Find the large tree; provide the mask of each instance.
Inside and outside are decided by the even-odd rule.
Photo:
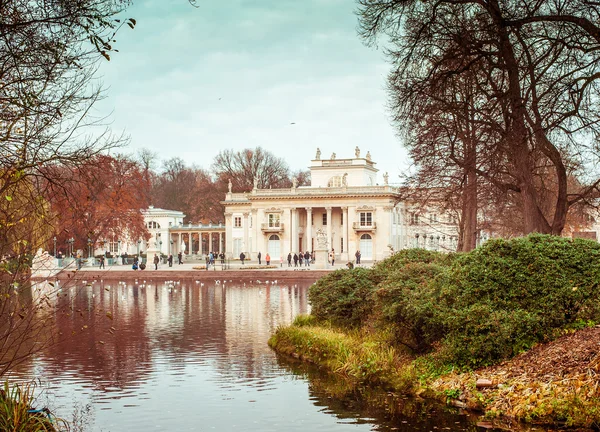
[[[159,207],[182,211],[186,214],[185,222],[202,223],[216,223],[223,222],[223,215],[224,209],[220,202],[224,197],[225,187],[221,182],[214,182],[211,175],[203,169],[194,166],[188,167],[181,158],[172,158],[163,162],[161,171],[154,174],[151,202]]]
[[[261,148],[261,147],[236,151],[231,149],[223,150],[216,156],[212,165],[212,170],[218,180],[226,185],[230,179],[235,192],[248,192],[255,187],[264,189],[273,188],[283,188],[292,186],[293,178],[298,180],[298,185],[306,184],[309,180],[307,173],[300,171],[292,174],[288,165],[284,160]]]
[[[491,183],[506,194],[517,194],[514,200],[520,206],[523,222],[522,233],[535,231],[560,234],[565,225],[569,208],[588,197],[597,194],[598,173],[585,170],[598,160],[597,136],[600,117],[596,102],[599,95],[600,28],[597,24],[600,16],[600,3],[589,0],[530,1],[526,0],[437,0],[426,2],[414,0],[359,0],[360,33],[367,42],[374,43],[379,35],[387,34],[391,39],[390,56],[393,63],[393,78],[406,84],[404,88],[422,89],[428,83],[442,83],[450,77],[476,73],[480,79],[473,86],[479,96],[488,100],[496,113],[488,127],[494,131],[495,161],[504,163],[497,172],[503,174],[501,178],[484,171],[477,174],[490,177]],[[577,177],[586,187],[569,189],[569,176]],[[547,188],[541,178],[553,177],[554,191]],[[400,109],[411,109],[410,104],[403,104]]]
[[[116,17],[130,2],[119,0],[1,0],[0,5],[0,198],[3,202],[0,206],[0,375],[42,348],[48,340],[48,319],[52,318],[50,297],[57,294],[51,286],[41,295],[27,295],[32,257],[38,248],[46,246],[60,225],[47,198],[60,191],[69,193],[74,185],[65,174],[81,170],[110,149],[125,143],[122,137],[114,137],[104,126],[95,135],[91,127],[101,122],[88,115],[93,104],[103,96],[93,77],[99,62],[109,58],[114,49],[113,36],[120,26],[127,24],[132,28],[135,20],[119,21]]]

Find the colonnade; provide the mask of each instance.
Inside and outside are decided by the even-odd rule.
[[[183,231],[179,232],[172,230],[169,234],[170,238],[169,245],[171,250],[168,252],[175,255],[181,251],[187,254],[208,254],[210,251],[220,253],[224,252],[224,243],[223,238],[225,234],[225,230],[221,231]],[[196,248],[194,248],[194,235],[198,239]],[[213,242],[217,241],[218,237],[218,247],[213,249]],[[207,241],[203,243],[203,238],[207,235],[208,237]],[[185,252],[183,249],[183,245],[185,242]]]

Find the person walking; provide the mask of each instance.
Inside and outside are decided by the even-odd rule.
[[[259,251],[257,256],[258,260],[258,264],[261,265],[261,259],[262,255],[260,251]],[[268,258],[266,258],[267,261],[269,260],[268,259]],[[266,255],[268,256],[268,254]],[[267,263],[268,266],[268,262]]]
[[[330,261],[332,266],[334,266],[335,260],[335,253],[333,248],[330,253]]]
[[[361,256],[361,254],[359,250],[357,250],[355,254],[356,262],[356,264],[360,264]]]
[[[219,256],[220,256],[221,264],[225,264],[225,255],[222,251]]]
[[[309,252],[307,250],[304,255],[305,265],[306,266],[310,266],[310,260],[311,256]]]
[[[99,267],[100,269],[104,269],[105,267],[105,259],[104,255],[101,255],[99,260],[100,262]]]
[[[302,267],[303,261],[303,253],[300,251],[298,256],[299,266]]]
[[[240,254],[240,258],[242,265],[244,265],[245,255],[243,252],[241,253]]]
[[[182,256],[182,252],[180,251],[178,254],[178,264],[183,264]]]
[[[298,256],[295,252],[293,257],[294,263],[294,267],[298,267]]]
[[[173,263],[173,255],[171,254],[169,254],[169,256],[167,260],[168,262],[168,266],[171,267],[172,267]]]
[[[271,258],[268,252],[265,257],[266,264],[267,266],[270,265]]]
[[[283,257],[284,256],[280,255],[280,265],[281,269],[283,265]]]
[[[159,269],[158,268],[159,260],[160,262],[158,255],[156,254],[154,254],[154,257],[153,262],[155,266],[155,270]]]
[[[288,267],[292,267],[291,266],[292,257],[291,252],[290,252],[287,257],[288,265]]]

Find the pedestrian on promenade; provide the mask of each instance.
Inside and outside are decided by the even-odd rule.
[[[260,251],[259,251],[257,256],[258,260],[258,264],[261,265],[261,259],[262,255]],[[267,257],[266,260],[268,260]],[[268,254],[267,255],[268,257]],[[268,263],[267,264],[268,266]]]
[[[104,269],[105,267],[105,259],[104,255],[101,255],[99,260],[100,262],[99,267],[100,269]]]
[[[265,257],[267,267],[270,263],[271,258],[268,252]],[[260,253],[259,254],[260,256]]]
[[[295,252],[293,257],[294,263],[294,267],[298,267],[298,256]]]
[[[334,265],[335,261],[335,254],[334,249],[332,249],[329,256],[330,258],[330,262],[332,266]]]
[[[292,267],[291,266],[292,257],[291,252],[290,252],[287,257],[288,265],[288,267]]]
[[[360,264],[361,256],[361,254],[359,250],[357,250],[355,254],[356,262],[356,264]]]
[[[310,260],[311,256],[309,252],[307,250],[304,255],[305,262],[305,266],[310,266]]]
[[[180,251],[178,254],[178,264],[183,264],[182,256],[182,252]]]
[[[302,267],[303,261],[303,253],[300,251],[298,256],[299,266]]]
[[[155,266],[155,270],[159,269],[158,268],[159,260],[160,262],[158,255],[156,254],[154,254],[154,257],[153,261]]]
[[[243,252],[241,253],[240,254],[240,258],[242,265],[244,265],[245,255]]]
[[[171,253],[168,258],[168,266],[171,267],[172,267],[173,263],[173,256]]]

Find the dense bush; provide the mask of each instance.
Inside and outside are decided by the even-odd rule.
[[[371,314],[374,302],[373,293],[378,281],[372,270],[365,268],[355,268],[351,270],[342,269],[331,273],[320,279],[309,288],[309,300],[311,304],[311,313],[320,319],[326,319],[337,325],[352,327],[360,326]]]
[[[461,364],[476,366],[493,363],[498,360],[510,357],[538,342],[552,336],[556,330],[577,322],[600,319],[600,246],[597,242],[580,239],[571,240],[565,238],[535,234],[527,237],[508,240],[492,240],[474,251],[458,257],[452,265],[449,273],[434,281],[435,288],[440,291],[440,318],[448,332],[445,342],[453,358]]]
[[[375,266],[372,271],[363,268],[337,271],[319,280],[309,291],[314,316],[327,319],[339,325],[360,326],[373,316],[387,329],[391,329],[397,343],[407,346],[417,352],[426,352],[438,343],[454,364],[473,367],[490,364],[513,356],[529,348],[536,343],[553,337],[558,330],[584,322],[600,322],[600,245],[593,241],[535,234],[527,237],[508,240],[494,239],[470,253],[445,255],[430,251],[414,249],[399,252]]]
[[[387,277],[387,273],[400,269],[410,263],[438,263],[442,264],[451,262],[455,254],[445,254],[438,252],[431,251],[423,249],[407,249],[396,252],[388,258],[377,263],[373,268],[374,272]]]
[[[380,312],[378,316],[383,326],[391,329],[396,343],[406,346],[417,352],[424,352],[429,350],[434,342],[440,340],[445,334],[443,325],[440,321],[437,313],[439,294],[431,281],[448,268],[439,264],[422,262],[410,262],[389,272],[386,277],[379,285],[376,295],[376,307]]]

